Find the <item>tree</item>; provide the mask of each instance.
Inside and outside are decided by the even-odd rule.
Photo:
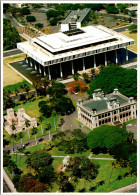
[[[36,21],[36,18],[33,16],[27,16],[26,18],[27,22],[32,22]]]
[[[13,49],[17,47],[17,42],[21,42],[20,39],[19,33],[18,32],[16,28],[12,26],[10,20],[9,20],[5,18],[3,20],[3,47],[4,51],[8,50],[9,49]]]
[[[28,173],[23,175],[22,175],[20,179],[20,187],[22,192],[47,192],[49,187],[43,183],[37,181],[34,176],[30,173]]]
[[[131,33],[136,33],[137,31],[137,25],[135,24],[133,24],[129,26],[128,29],[130,32]]]
[[[21,143],[22,143],[22,139],[24,136],[23,132],[20,132],[18,135],[19,139],[21,139]]]
[[[5,12],[11,13],[14,18],[18,12],[19,14],[20,12],[20,8],[15,7],[11,6],[7,9],[7,11]]]
[[[35,142],[37,146],[37,142],[36,135],[38,131],[39,130],[35,127],[33,127],[31,133],[33,135],[35,135]]]
[[[3,146],[5,149],[5,146],[9,144],[10,141],[9,141],[6,139],[4,133],[3,136]]]
[[[134,144],[126,142],[127,143],[116,144],[111,150],[111,154],[113,154],[115,159],[117,159],[119,161],[121,159],[123,159],[129,161],[129,159],[132,153],[136,152],[137,148],[136,144]]]
[[[106,11],[108,12],[106,13],[118,14],[119,12],[118,8],[114,6],[107,6]]]
[[[65,121],[64,118],[60,118],[60,125],[63,125]]]
[[[16,189],[17,188],[19,187],[19,181],[21,176],[17,174],[15,174],[12,180]]]
[[[129,97],[133,97],[136,98],[137,96],[137,71],[134,69],[126,69],[116,66],[110,66],[106,67],[102,70],[101,71],[95,79],[91,81],[88,92],[91,97],[95,89],[97,89],[101,88],[105,94],[112,93],[115,88],[118,88],[120,93]]]
[[[28,15],[32,12],[29,11],[31,10],[29,9],[25,7],[20,10],[21,15]]]
[[[71,157],[68,164],[66,168],[66,172],[68,171],[72,171],[72,176],[75,176],[79,178],[79,179],[84,178],[87,180],[89,180],[93,179],[97,176],[98,172],[98,164],[95,164],[92,160],[92,163],[87,157],[83,156],[79,157]]]
[[[111,149],[116,145],[119,144],[126,142],[128,135],[127,131],[122,128],[115,126],[103,125],[101,126],[96,128],[91,132],[87,135],[87,143],[89,148],[96,149],[100,148],[103,149],[105,148],[110,150]]]
[[[10,5],[11,4],[5,3],[3,5],[3,11],[4,13],[9,9]]]
[[[88,83],[89,81],[89,77],[87,73],[83,73],[82,76],[84,80],[84,82]]]
[[[72,76],[74,80],[74,81],[78,81],[79,79],[79,75],[77,74],[73,74]]]
[[[30,126],[30,121],[27,119],[25,122],[26,128],[28,128],[28,136],[30,140],[29,128]]]
[[[39,122],[41,122],[41,131],[43,135],[42,123],[44,121],[44,117],[41,116],[37,119],[39,119]]]
[[[39,171],[43,168],[48,166],[52,164],[53,159],[49,153],[47,151],[43,150],[38,150],[34,152],[29,155],[26,162],[28,162],[28,166],[30,166],[34,169],[39,173],[41,172]]]
[[[53,26],[57,25],[57,24],[59,20],[57,17],[50,20],[50,25]]]
[[[50,9],[46,12],[47,18],[56,17],[59,15],[59,12],[55,10],[51,9]]]
[[[18,95],[19,91],[19,89],[17,87],[15,90],[16,97]]]
[[[54,180],[55,178],[55,174],[54,169],[52,165],[48,165],[50,166],[44,167],[42,169],[41,168],[39,172],[40,172],[38,176],[40,182],[49,184],[50,186],[51,184]]]
[[[8,153],[8,151],[3,151],[3,166],[6,167],[10,164],[11,160],[10,161],[11,158]]]
[[[73,186],[69,181],[68,175],[67,177],[63,172],[60,172],[57,177],[57,181],[59,185],[59,189],[63,192],[73,192],[74,191],[74,187]]]
[[[131,167],[133,172],[136,173],[137,173],[137,153],[135,152],[131,154],[129,158],[130,164]]]
[[[43,28],[45,26],[41,23],[36,23],[35,26],[37,28]]]

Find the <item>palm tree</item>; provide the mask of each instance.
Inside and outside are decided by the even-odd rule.
[[[26,128],[28,128],[28,134],[30,140],[29,128],[30,126],[30,121],[27,119],[25,122]]]
[[[52,115],[54,116],[54,125],[56,131],[56,125],[55,121],[56,111],[53,111]]]
[[[22,139],[24,136],[23,132],[20,132],[18,135],[19,139],[21,139],[21,143],[22,143]]]
[[[40,123],[41,123],[41,129],[43,135],[42,123],[44,121],[44,117],[42,116],[41,116],[38,118]]]
[[[39,130],[35,127],[33,127],[32,130],[32,135],[35,135],[35,140],[37,146],[37,142],[36,135],[38,131]]]
[[[74,80],[74,81],[78,81],[79,79],[79,75],[77,74],[76,74],[72,75],[72,76]]]
[[[16,97],[18,95],[19,91],[19,89],[17,87],[15,90]]]
[[[114,162],[112,162],[111,173],[109,180],[108,186],[109,184],[110,186],[110,181],[112,176],[113,168],[115,168],[116,163]]]

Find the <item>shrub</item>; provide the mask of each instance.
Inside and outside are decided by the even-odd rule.
[[[43,28],[44,25],[42,23],[38,23],[34,25],[36,26],[34,27],[39,28]]]
[[[107,13],[118,14],[119,12],[118,8],[117,8],[114,6],[108,6],[106,9]]]
[[[81,91],[79,92],[83,92],[87,90],[87,84],[83,81],[76,81],[72,83],[70,83],[66,86],[70,89],[69,90],[71,93]]]
[[[29,9],[25,7],[21,9],[21,14],[23,15],[27,15],[31,13]]]
[[[54,18],[50,20],[50,25],[53,26],[57,25],[57,24],[59,20],[58,18]]]
[[[131,33],[133,33],[137,32],[137,25],[135,24],[133,24],[129,26],[128,29]]]
[[[36,18],[33,16],[27,16],[26,18],[27,22],[32,22],[36,21]]]

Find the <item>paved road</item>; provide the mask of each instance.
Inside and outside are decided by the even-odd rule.
[[[10,20],[12,24],[15,28],[20,27],[22,27],[22,25],[16,21],[17,20],[13,18],[13,16],[7,13],[4,14],[5,18],[6,18]]]
[[[25,145],[29,143],[28,147],[29,146],[35,145],[35,139],[31,139],[31,140],[26,141],[21,144],[22,143],[15,144],[14,147],[19,147],[19,148],[23,146],[21,145]],[[49,134],[47,135],[45,135],[37,138],[38,143],[40,142],[38,140],[42,138],[43,140],[41,141],[45,140],[49,140]],[[7,147],[3,150],[11,150],[13,147],[13,145]],[[53,132],[55,133],[51,133],[51,139],[53,136],[54,135],[58,132]]]
[[[8,50],[3,52],[3,57],[13,56],[14,55],[18,54],[23,53],[21,50],[17,49],[11,49],[13,50]]]

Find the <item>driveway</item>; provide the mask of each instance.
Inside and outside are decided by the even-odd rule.
[[[138,140],[137,139],[137,121],[134,122],[126,126],[126,129],[129,133],[129,131],[134,133],[134,139]]]

